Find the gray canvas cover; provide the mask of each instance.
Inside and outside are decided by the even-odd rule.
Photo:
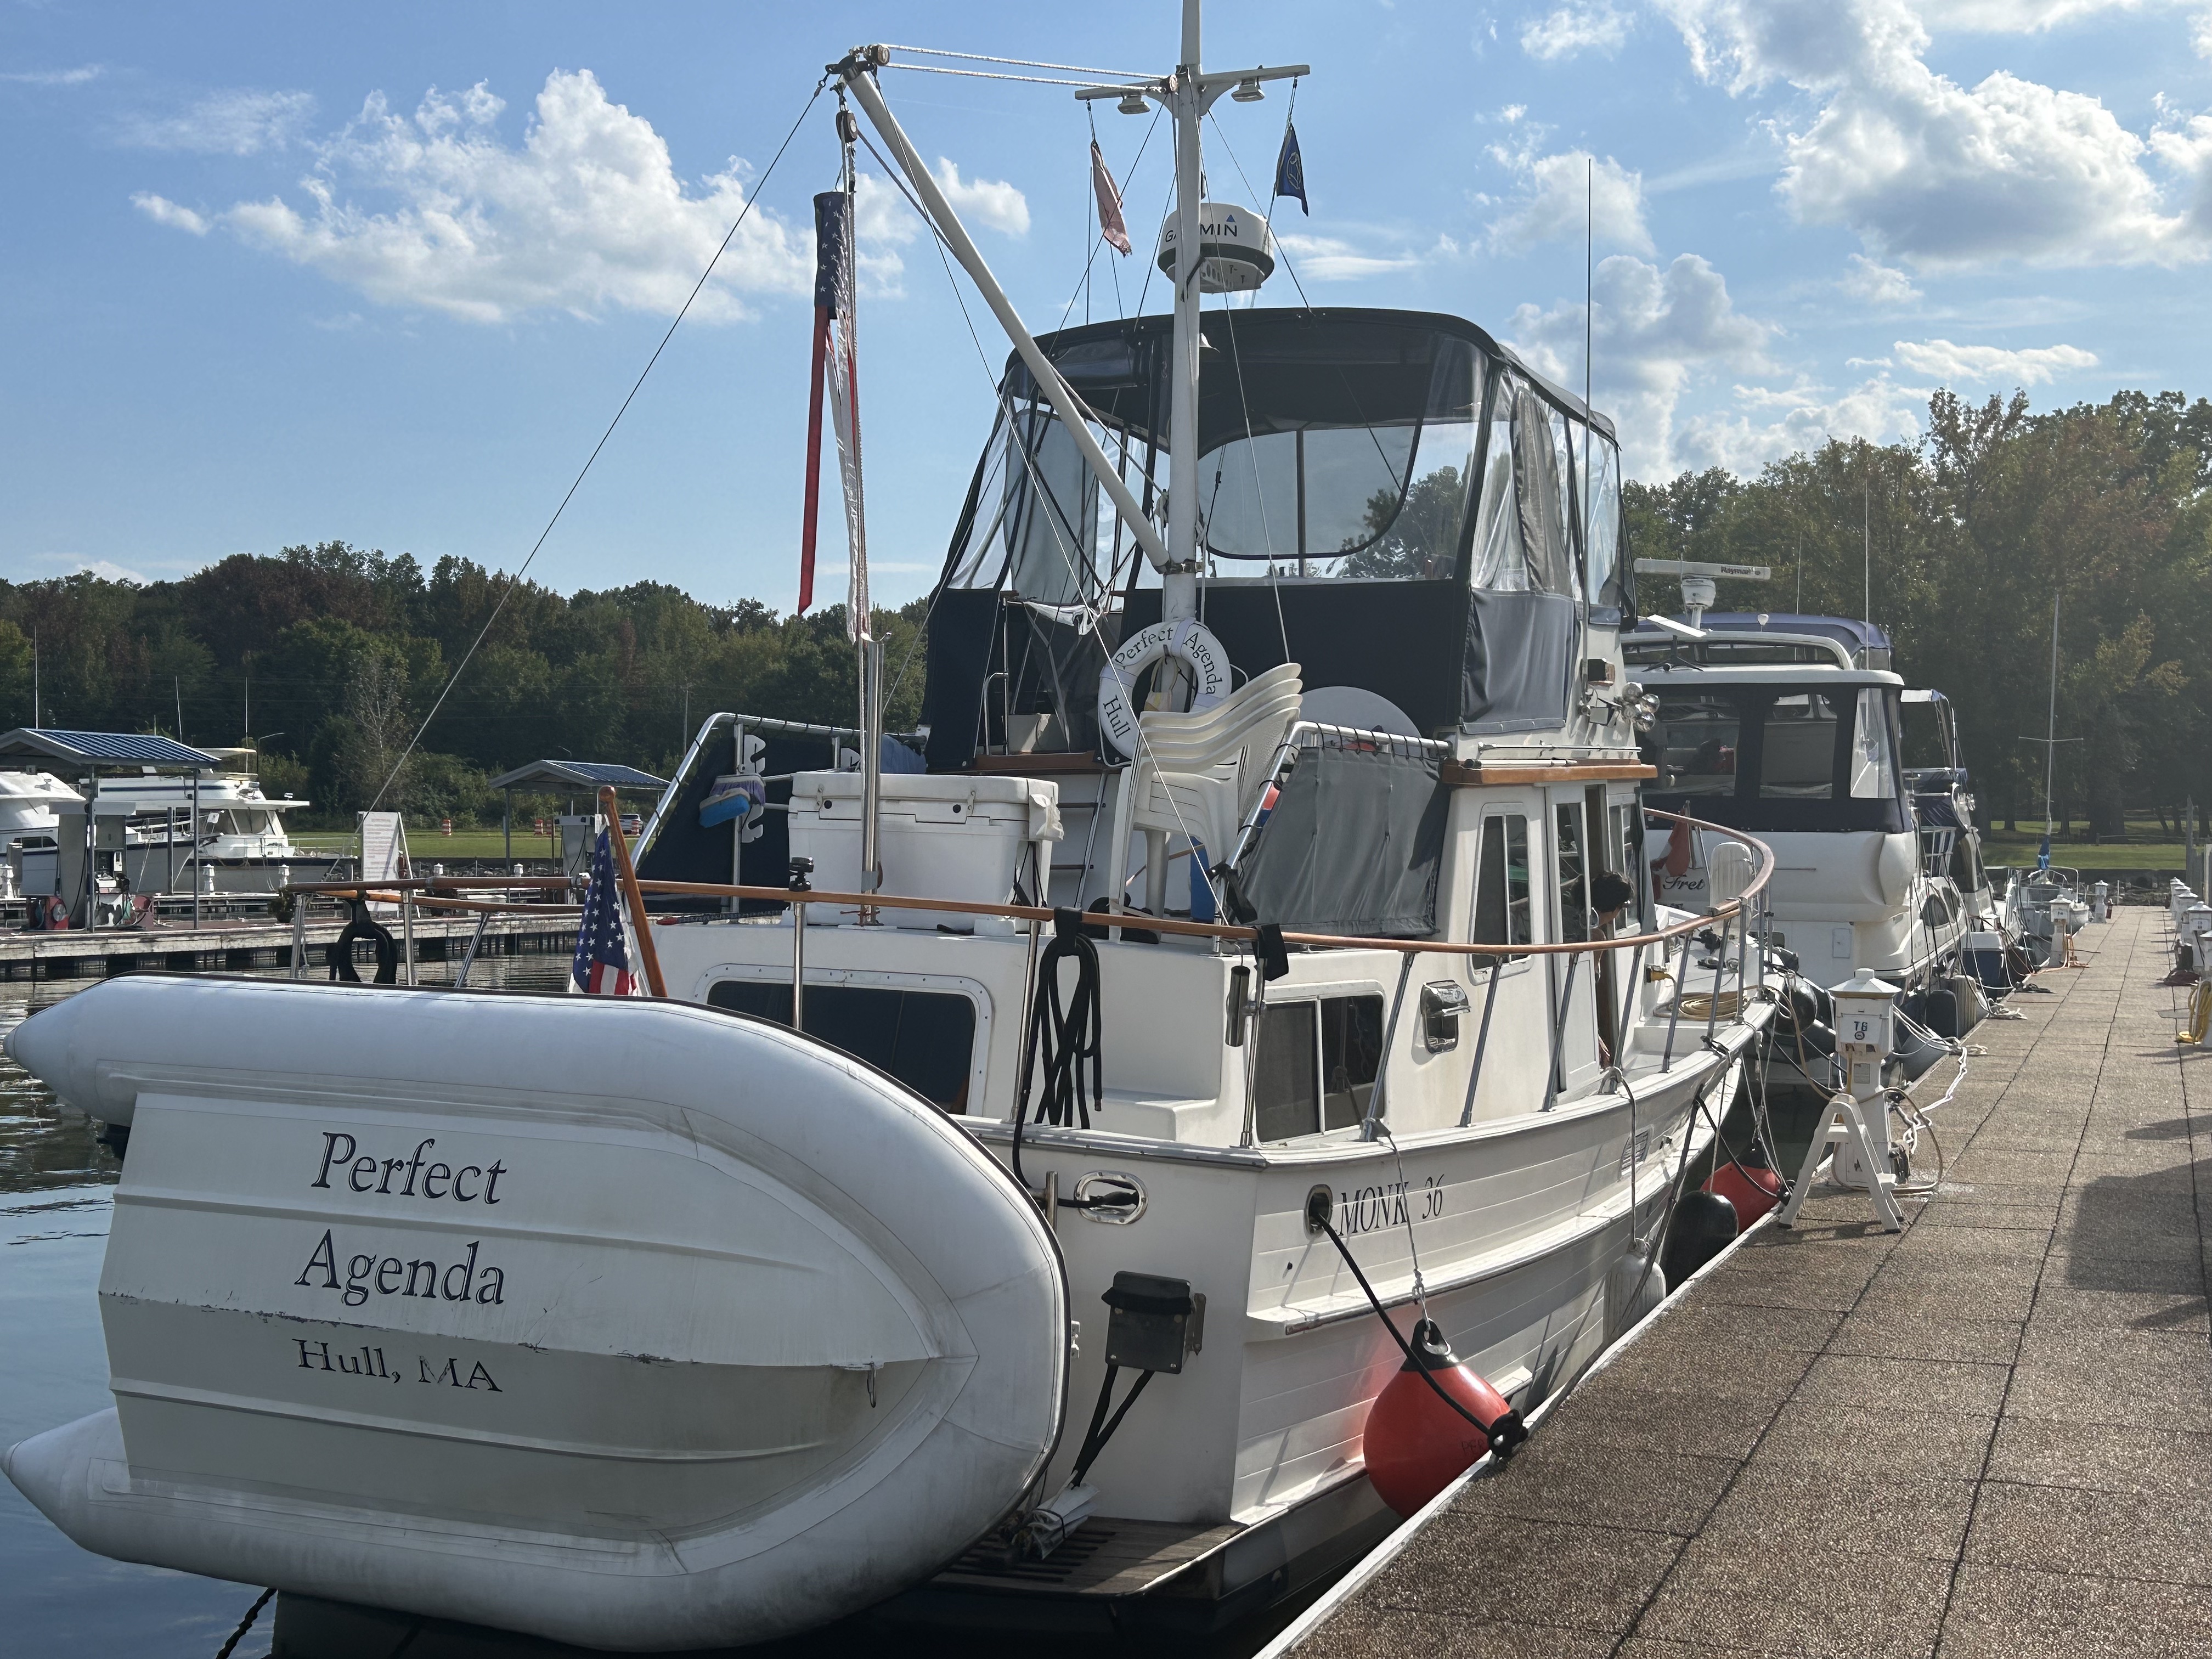
[[[1477,591],[1470,592],[1467,648],[1464,659],[1462,702],[1465,728],[1474,732],[1542,730],[1563,726],[1569,712],[1577,626],[1575,601],[1566,595],[1529,592]]]
[[[1364,937],[1427,938],[1437,933],[1437,892],[1449,793],[1433,756],[1328,747],[1301,751],[1267,823],[1237,871],[1239,889],[1259,921],[1277,922],[1290,931]]]

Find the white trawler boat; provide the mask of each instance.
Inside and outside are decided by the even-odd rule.
[[[331,855],[307,853],[290,841],[283,814],[309,806],[308,800],[268,796],[257,775],[258,751],[250,747],[214,747],[203,751],[216,757],[220,769],[194,778],[173,774],[116,775],[101,780],[102,799],[128,802],[132,812],[125,834],[125,871],[134,891],[174,891],[182,883],[222,893],[272,893],[288,879],[305,882],[322,879],[338,861]]]
[[[1765,963],[1740,920],[1765,875],[1756,840],[1708,844],[1714,915],[1668,910],[1645,881],[1644,765],[1617,636],[1630,612],[1611,425],[1468,322],[1429,313],[1200,309],[1267,235],[1249,213],[1235,246],[1200,234],[1199,118],[1220,94],[1293,70],[1201,71],[1194,3],[1175,73],[1112,90],[1176,118],[1186,268],[1173,315],[1029,336],[883,103],[876,47],[834,66],[1016,343],[930,622],[926,773],[884,771],[872,718],[844,773],[835,729],[716,715],[646,830],[642,886],[686,908],[638,940],[665,996],[616,1000],[133,976],[86,991],[16,1028],[9,1051],[74,1105],[131,1130],[101,1288],[117,1407],[10,1449],[6,1472],[72,1538],[112,1556],[617,1649],[672,1649],[765,1639],[880,1604],[916,1620],[1204,1628],[1297,1590],[1386,1528],[1374,1401],[1406,1365],[1415,1319],[1522,1409],[1555,1395],[1655,1298],[1684,1171],[1711,1144],[1771,1008]],[[1462,1468],[1486,1437],[1450,1419],[1431,1460]]]

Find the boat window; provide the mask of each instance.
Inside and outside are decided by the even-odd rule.
[[[1589,937],[1589,915],[1587,877],[1583,843],[1582,809],[1578,804],[1559,804],[1556,808],[1559,942],[1565,943],[1585,942]]]
[[[1832,798],[1837,732],[1840,714],[1840,698],[1823,692],[1803,692],[1777,696],[1765,712],[1758,791],[1761,799],[1824,799]]]
[[[1626,596],[1619,560],[1620,519],[1620,460],[1616,446],[1603,435],[1577,427],[1577,436],[1588,451],[1586,495],[1588,501],[1584,540],[1584,576],[1586,601],[1595,609],[1618,611],[1625,606]]]
[[[1662,698],[1650,745],[1657,750],[1649,757],[1660,772],[1656,786],[1674,793],[1690,795],[1734,795],[1739,746],[1738,708],[1733,697],[1686,696]]]
[[[1318,1009],[1315,1002],[1271,1004],[1264,1009],[1256,1034],[1257,1050],[1253,1060],[1255,1135],[1260,1141],[1278,1141],[1315,1133],[1319,1126],[1316,1024]]]
[[[1279,574],[1338,578],[1447,578],[1454,574],[1467,504],[1475,427],[1471,420],[1413,428],[1319,428],[1233,440],[1206,458],[1200,477],[1200,514],[1206,546],[1218,559],[1267,560]]]
[[[1882,692],[1870,688],[1859,692],[1854,732],[1849,793],[1854,799],[1889,799],[1898,795],[1898,782],[1893,762],[1891,723]]]
[[[1892,834],[1911,826],[1897,760],[1895,690],[1883,686],[1780,684],[1680,690],[1662,695],[1657,720],[1643,750],[1660,775],[1647,792],[1647,804],[1666,810],[1684,810],[1751,831],[1878,830]]]
[[[874,987],[809,984],[805,999],[805,1032],[880,1069],[950,1112],[965,1110],[975,1024],[972,1000],[963,994]],[[791,988],[787,982],[727,978],[711,985],[706,1000],[710,1006],[789,1025],[791,1019]]]
[[[1322,1128],[1334,1129],[1358,1125],[1366,1115],[1381,1064],[1384,1036],[1382,998],[1372,995],[1323,999],[1320,1005],[1322,1074],[1326,1086],[1322,1099]]]
[[[1485,818],[1473,934],[1475,944],[1519,945],[1534,943],[1528,854],[1528,818],[1522,814],[1501,814]],[[1516,961],[1519,956],[1492,960]]]

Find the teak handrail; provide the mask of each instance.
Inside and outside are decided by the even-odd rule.
[[[1747,842],[1759,854],[1760,868],[1743,896],[1708,915],[1647,933],[1570,943],[1494,945],[1282,933],[1285,943],[1331,949],[1373,949],[1443,955],[1520,957],[1544,954],[1574,955],[1634,948],[1702,930],[1717,919],[1739,916],[1746,902],[1764,890],[1774,867],[1774,855],[1767,844],[1741,831],[1681,814],[1646,808],[1650,816],[1717,831]],[[637,884],[642,892],[675,896],[729,897],[856,908],[899,908],[991,916],[1040,922],[1053,921],[1054,911],[1049,908],[905,896],[883,893],[870,895],[758,885],[643,880]],[[1084,912],[1085,924],[1249,943],[1257,937],[1256,927],[1194,922],[1128,912]]]

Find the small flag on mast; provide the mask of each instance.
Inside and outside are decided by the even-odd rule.
[[[848,632],[856,641],[867,637],[870,620],[858,402],[853,204],[848,193],[835,190],[815,197],[817,260],[816,321],[811,391],[799,611],[803,613],[811,605],[817,539],[823,395],[826,388],[838,453],[849,553]]]
[[[1286,121],[1284,140],[1279,152],[1273,189],[1275,198],[1292,198],[1299,200],[1303,210],[1309,217],[1310,211],[1304,173],[1302,155],[1294,124]]]
[[[572,963],[572,980],[578,991],[597,995],[627,996],[641,994],[637,977],[632,970],[626,921],[617,884],[609,832],[603,830],[598,836]]]
[[[1100,146],[1094,137],[1091,145],[1091,174],[1097,201],[1102,239],[1126,257],[1132,251],[1125,221],[1121,196],[1104,161]]]

